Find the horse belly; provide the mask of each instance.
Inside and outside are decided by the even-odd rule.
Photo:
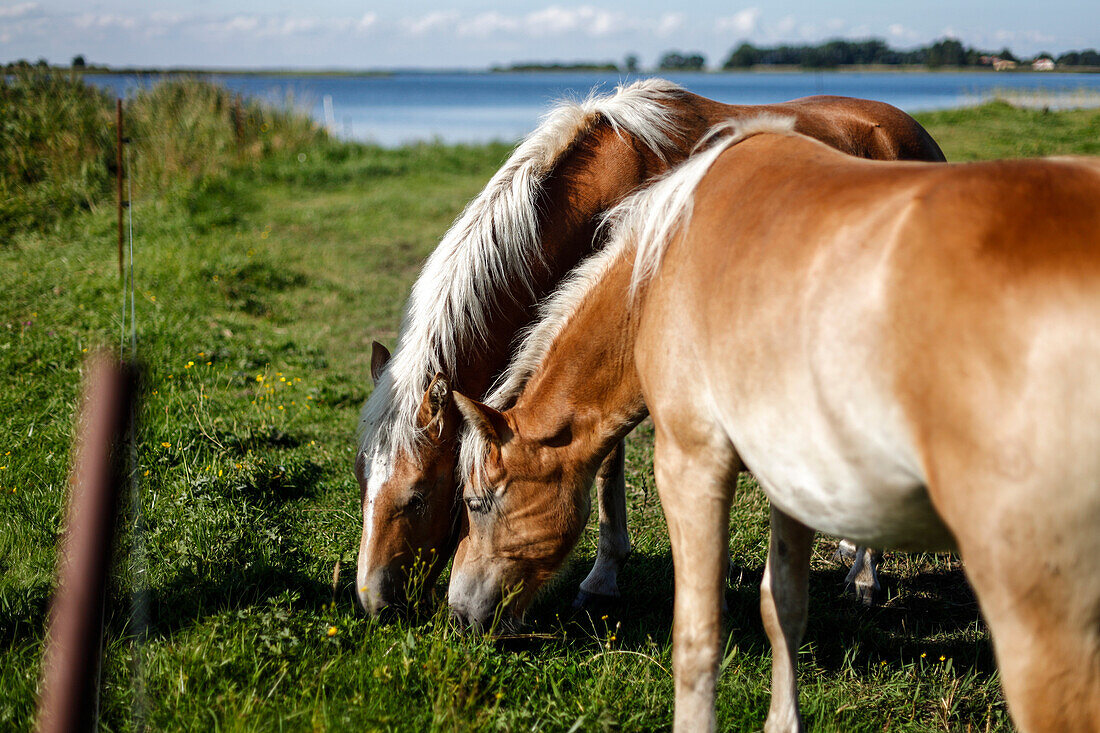
[[[864,414],[858,424],[875,426],[873,437],[867,430],[849,425],[838,431],[827,416],[805,408],[814,401],[794,400],[785,407],[772,405],[765,409],[740,411],[728,423],[735,448],[772,503],[789,515],[819,531],[875,547],[914,550],[953,550],[954,538],[934,508],[919,468],[905,459],[909,452],[903,436],[874,415]]]

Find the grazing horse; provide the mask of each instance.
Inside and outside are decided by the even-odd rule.
[[[766,731],[800,730],[795,663],[805,623],[812,528],[882,547],[958,550],[991,632],[1006,699],[1015,723],[1023,731],[1100,731],[1100,238],[1100,160],[1064,158],[942,166],[860,161],[793,132],[790,119],[732,126],[729,136],[622,206],[619,224],[588,285],[559,339],[580,338],[580,320],[619,331],[628,350],[609,346],[605,358],[637,380],[656,426],[655,471],[672,544],[675,572],[674,630],[675,726],[678,730],[712,730],[729,510],[737,472],[751,469],[772,503],[772,534],[761,594],[762,615],[773,650],[773,692]],[[502,461],[521,454],[553,474],[552,440],[502,413],[459,397],[486,450],[467,492],[472,533],[509,520],[515,483],[493,484]],[[555,525],[559,537],[572,531],[559,516],[570,501],[544,499],[522,521]],[[461,564],[451,578],[461,609],[477,609],[484,586],[467,578]],[[620,408],[609,395],[610,416],[580,409],[581,423],[610,422]],[[592,304],[629,301],[602,324]],[[589,374],[596,391],[609,385],[599,374]]]
[[[424,581],[431,585],[455,548],[460,511],[454,474],[460,418],[451,395],[453,388],[481,397],[507,362],[516,336],[533,319],[536,303],[550,292],[576,263],[603,243],[596,235],[600,217],[627,195],[684,159],[711,125],[768,111],[793,115],[798,129],[839,149],[868,158],[943,160],[942,153],[928,134],[904,112],[883,103],[838,97],[812,97],[774,105],[752,106],[725,105],[700,97],[664,80],[646,80],[619,89],[614,94],[558,107],[522,142],[481,193],[464,210],[427,261],[410,295],[393,357],[376,343],[370,365],[375,388],[362,410],[355,473],[361,489],[363,527],[356,583],[361,604],[372,613],[403,602],[414,566],[420,564]],[[620,448],[609,456],[596,482],[601,526],[596,565],[581,586],[582,594],[617,595],[616,572],[629,551]]]

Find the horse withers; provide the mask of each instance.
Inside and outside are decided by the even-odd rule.
[[[883,103],[838,97],[813,97],[775,105],[753,106],[725,105],[690,93],[669,82],[655,79],[636,83],[608,95],[560,106],[525,140],[456,221],[426,263],[411,292],[394,354],[376,346],[371,363],[376,386],[362,411],[355,473],[361,489],[363,527],[358,560],[357,587],[361,604],[372,613],[405,601],[411,586],[433,585],[458,538],[460,512],[454,475],[459,417],[450,393],[457,388],[477,398],[485,394],[508,362],[515,336],[531,321],[535,304],[551,292],[574,265],[604,243],[596,233],[601,216],[628,195],[685,158],[712,124],[771,111],[795,117],[798,129],[846,152],[870,158],[943,160],[942,153],[925,131],[908,115]],[[626,526],[621,454],[611,454],[597,480],[601,531],[595,567],[581,585],[582,595],[617,595],[616,574],[630,547]]]
[[[795,667],[806,615],[811,527],[876,546],[958,550],[989,626],[1010,712],[1021,731],[1085,731],[1100,725],[1100,431],[1100,161],[1059,159],[938,166],[863,161],[840,154],[776,121],[741,128],[626,204],[608,252],[619,251],[591,281],[588,297],[633,299],[616,327],[632,347],[633,367],[656,428],[655,467],[675,564],[674,649],[677,730],[712,730],[719,654],[720,600],[726,563],[729,508],[738,471],[751,469],[772,502],[772,533],[760,604],[773,650],[773,696],[766,729],[800,730]],[[492,464],[524,450],[547,457],[547,441],[530,446],[531,431],[459,398],[487,445],[485,483],[467,487],[472,527],[509,508],[514,483],[494,484]],[[543,522],[560,525],[560,505],[547,501],[537,509]],[[467,582],[458,601],[476,609],[481,585]],[[629,278],[620,268],[633,259]]]

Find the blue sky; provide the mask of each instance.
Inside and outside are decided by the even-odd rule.
[[[62,64],[81,53],[91,62],[140,66],[349,68],[440,67],[483,68],[491,64],[531,60],[620,60],[632,52],[648,67],[667,50],[702,51],[712,66],[720,63],[736,43],[816,42],[829,38],[881,37],[897,47],[910,47],[949,35],[981,48],[996,49],[1006,46],[1020,54],[1100,47],[1100,2],[1093,0],[1008,0],[967,3],[963,0],[876,1],[854,0],[783,0],[744,2],[696,0],[688,5],[654,2],[514,0],[508,3],[467,0],[447,3],[425,0],[380,3],[340,0],[318,3],[284,0],[194,0],[185,3],[153,0],[0,0],[0,61],[43,58]]]

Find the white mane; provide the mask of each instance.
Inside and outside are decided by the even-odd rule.
[[[604,216],[604,224],[612,227],[607,245],[577,266],[550,297],[540,305],[538,318],[527,330],[519,349],[484,401],[488,406],[501,410],[509,408],[539,368],[558,337],[590,293],[613,265],[636,250],[634,270],[631,280],[631,298],[639,286],[654,275],[669,241],[690,219],[695,188],[721,153],[746,137],[765,132],[791,134],[795,121],[792,117],[765,114],[742,121],[732,121],[718,125],[704,137],[699,146],[714,142],[647,187],[629,196]],[[459,481],[464,481],[481,471],[489,446],[483,436],[467,423],[461,437],[458,467]]]
[[[579,103],[564,103],[555,108],[517,148],[480,194],[469,203],[426,262],[412,290],[401,324],[397,348],[361,412],[359,450],[392,453],[402,449],[411,452],[420,435],[415,416],[424,392],[435,373],[454,374],[462,352],[487,344],[491,319],[508,287],[518,282],[535,298],[531,267],[543,259],[539,237],[537,199],[545,179],[572,145],[601,121],[609,124],[617,133],[630,135],[663,158],[674,146],[678,115],[669,102],[684,93],[681,87],[663,80],[652,79],[617,88],[610,96],[592,96]]]

